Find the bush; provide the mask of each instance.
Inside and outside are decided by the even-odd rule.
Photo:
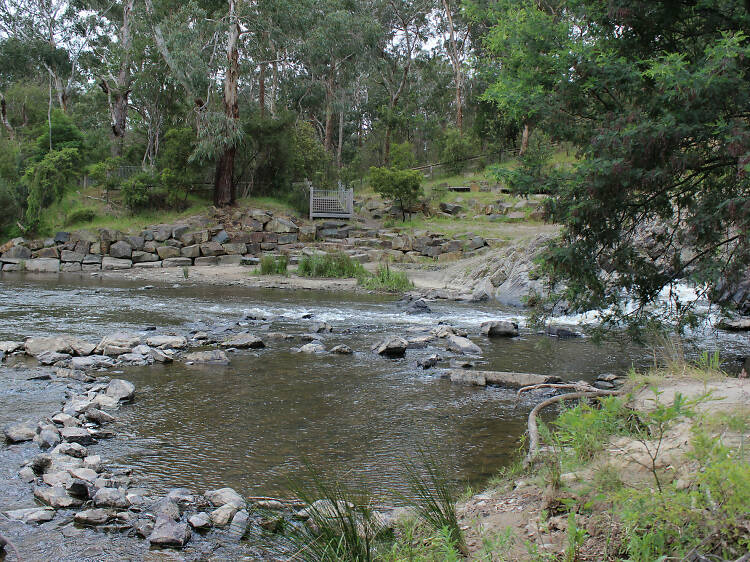
[[[278,257],[270,256],[265,256],[261,258],[260,265],[258,272],[262,275],[287,275],[288,261],[287,255],[277,256]]]
[[[407,140],[402,143],[396,143],[391,146],[390,161],[392,167],[400,170],[412,168],[416,165],[416,159],[414,155],[414,148]]]
[[[490,171],[499,182],[503,182],[512,193],[518,195],[528,195],[534,193],[550,192],[551,178],[555,177],[557,171],[550,169],[548,164],[553,153],[549,138],[541,132],[535,131],[531,133],[527,150],[519,159],[519,166],[513,169],[497,166],[491,166]]]
[[[297,273],[301,276],[310,277],[345,278],[357,278],[367,274],[362,264],[351,259],[348,255],[341,253],[333,253],[333,254],[310,256],[303,257],[299,264]]]
[[[473,142],[456,129],[447,129],[445,132],[443,148],[441,155],[441,159],[445,164],[447,169],[453,174],[460,174],[465,168],[467,163],[467,159],[471,157],[474,149]]]
[[[28,189],[28,195],[26,213],[26,227],[32,230],[38,228],[42,209],[61,199],[64,193],[70,188],[75,185],[79,176],[79,151],[73,147],[49,152],[38,162],[28,167],[23,177],[23,181]]]
[[[358,280],[360,285],[365,288],[371,290],[379,290],[391,292],[403,292],[413,288],[414,284],[410,281],[405,273],[393,270],[387,265],[380,265],[374,275],[361,276]]]
[[[98,216],[96,209],[90,208],[80,208],[72,211],[66,216],[66,220],[65,222],[67,226],[83,223],[90,223]]]
[[[403,219],[405,222],[407,212],[411,215],[411,209],[424,194],[421,185],[423,177],[421,172],[413,170],[399,170],[392,168],[378,167],[370,167],[370,183],[374,190],[383,197],[392,200],[398,204],[401,210]]]
[[[153,190],[157,183],[153,175],[147,172],[142,172],[129,178],[123,182],[121,190],[122,195],[125,206],[133,212],[141,211],[147,208],[152,208],[155,201],[152,195]]]

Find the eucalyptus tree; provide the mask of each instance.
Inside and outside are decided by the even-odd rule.
[[[463,128],[463,112],[465,100],[466,74],[467,61],[471,50],[470,39],[470,22],[461,15],[461,3],[457,0],[441,0],[441,9],[437,9],[434,13],[437,26],[437,31],[442,37],[442,47],[451,65],[453,73],[455,124],[460,133]]]
[[[381,34],[378,47],[378,60],[377,69],[383,86],[387,92],[389,98],[387,112],[385,116],[385,133],[383,153],[383,161],[387,166],[389,162],[392,131],[395,114],[402,96],[410,84],[410,73],[414,59],[427,39],[428,13],[432,11],[434,0],[386,0],[381,3],[380,12],[384,33]]]
[[[60,108],[66,113],[69,108],[69,101],[77,80],[80,78],[80,58],[86,51],[90,37],[94,30],[90,24],[91,20],[72,3],[67,0],[0,0],[0,35],[8,38],[12,37],[24,43],[29,53],[48,74]]]

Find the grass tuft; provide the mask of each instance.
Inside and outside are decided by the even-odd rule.
[[[259,269],[254,270],[256,274],[265,275],[287,275],[288,261],[288,257],[283,255],[281,256],[272,256],[268,255],[261,258]]]
[[[387,264],[378,266],[374,275],[368,275],[359,277],[359,283],[364,289],[392,292],[403,292],[412,289],[414,286],[405,273],[393,270]]]
[[[338,252],[322,255],[304,256],[299,263],[297,274],[301,276],[308,277],[339,278],[357,278],[368,275],[362,264],[354,260],[344,253]]]

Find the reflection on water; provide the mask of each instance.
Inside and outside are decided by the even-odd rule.
[[[280,494],[305,461],[369,489],[382,498],[393,499],[403,484],[402,463],[422,447],[431,450],[458,482],[478,483],[508,462],[519,443],[532,402],[516,398],[514,391],[456,386],[417,366],[417,359],[441,351],[440,347],[409,351],[403,360],[385,360],[370,353],[370,346],[384,335],[428,330],[442,320],[466,329],[484,351],[477,368],[559,375],[566,379],[590,379],[604,372],[620,373],[649,359],[647,350],[630,346],[596,346],[588,340],[557,340],[533,334],[511,340],[489,340],[478,335],[480,323],[491,318],[519,318],[518,311],[500,309],[491,304],[434,303],[432,315],[405,316],[389,296],[278,291],[225,287],[166,286],[145,289],[138,284],[75,278],[69,281],[0,275],[0,340],[52,333],[71,333],[95,339],[108,332],[157,326],[159,330],[216,329],[240,320],[245,313],[262,320],[244,321],[261,337],[269,331],[299,335],[308,331],[312,322],[325,320],[335,329],[323,338],[327,348],[344,342],[356,352],[351,356],[298,354],[291,350],[302,342],[266,338],[267,349],[233,354],[230,367],[192,367],[181,364],[124,369],[120,375],[134,382],[139,390],[136,403],[121,410],[119,428],[129,436],[114,444],[118,462],[131,466],[148,484],[160,489],[183,485],[199,491],[224,484],[251,495]],[[726,337],[721,344],[731,350],[745,342]]]

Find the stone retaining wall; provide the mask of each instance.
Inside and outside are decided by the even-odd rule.
[[[0,246],[0,264],[2,271],[65,272],[215,265],[255,265],[264,253],[285,254],[294,262],[298,256],[319,251],[343,251],[361,262],[389,260],[394,261],[413,261],[424,258],[438,259],[442,261],[461,258],[465,252],[475,251],[488,243],[479,236],[461,240],[450,240],[441,235],[423,231],[412,235],[402,234],[394,229],[379,230],[339,221],[327,221],[308,225],[294,217],[275,216],[269,211],[251,210],[236,213],[221,224],[210,226],[198,223],[152,226],[134,235],[108,229],[59,232],[52,238],[32,240],[16,238]]]

